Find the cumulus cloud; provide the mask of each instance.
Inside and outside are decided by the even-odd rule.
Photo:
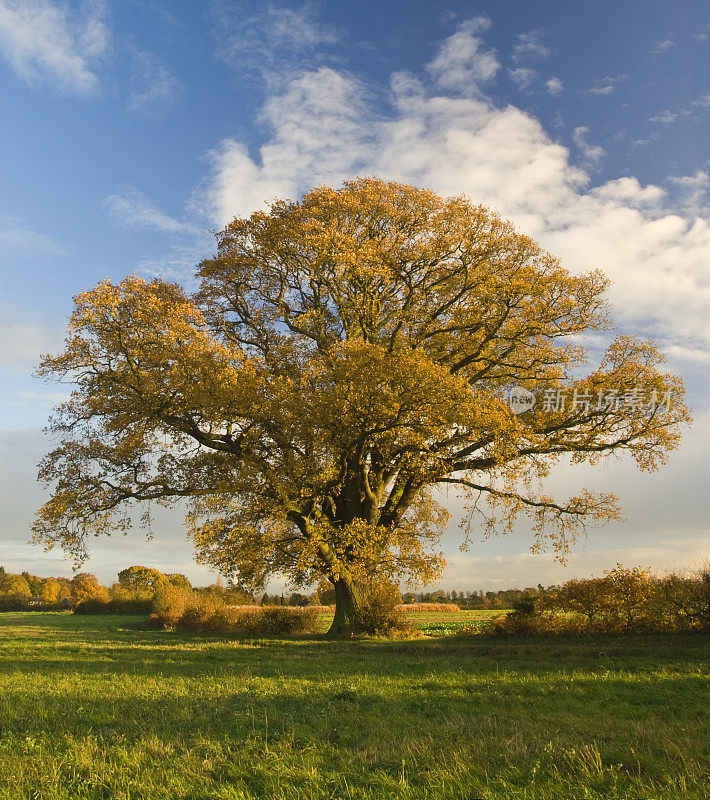
[[[458,31],[446,39],[440,46],[436,57],[426,68],[442,89],[469,94],[478,90],[479,86],[493,79],[500,68],[500,64],[494,51],[490,49],[480,35],[490,27],[491,21],[486,17],[478,17],[460,24]]]
[[[518,41],[514,48],[513,56],[515,60],[519,61],[533,57],[536,58],[547,58],[550,54],[550,50],[541,42],[541,38],[544,32],[541,30],[534,30],[517,36]]]
[[[599,145],[592,145],[586,140],[590,129],[586,126],[579,126],[574,129],[573,136],[573,141],[580,151],[584,160],[591,165],[595,164],[603,158],[605,154],[604,149]]]
[[[127,107],[129,111],[149,116],[155,116],[165,110],[181,87],[180,83],[155,54],[144,52],[137,52],[133,54],[130,90],[127,102]]]
[[[678,113],[674,113],[667,109],[662,112],[649,118],[648,122],[664,125],[671,125],[678,119],[679,115]]]
[[[553,75],[545,84],[546,90],[551,94],[555,96],[559,95],[563,90],[563,84],[561,80],[557,77]]]
[[[667,182],[675,189],[678,195],[678,200],[684,209],[686,214],[698,217],[710,217],[710,172],[703,170],[698,170],[693,176],[670,177]]]
[[[293,79],[283,93],[269,98],[263,108],[262,119],[273,132],[271,139],[260,150],[260,164],[252,159],[244,145],[232,139],[225,140],[209,154],[212,170],[212,177],[206,192],[206,201],[215,210],[221,223],[236,215],[245,215],[280,197],[293,197],[303,187],[316,180],[339,183],[345,175],[351,174],[355,164],[367,162],[378,143],[376,118],[367,105],[367,91],[355,78],[322,66],[319,70],[304,72]],[[409,85],[407,76],[399,75],[396,81],[399,86]]]
[[[534,116],[513,106],[498,107],[484,94],[461,96],[459,91],[465,71],[451,54],[476,51],[485,45],[470,46],[470,37],[477,38],[484,23],[478,22],[466,26],[444,42],[430,71],[439,83],[434,90],[407,72],[392,75],[389,112],[382,112],[379,98],[371,99],[371,89],[346,73],[323,67],[298,73],[266,101],[262,119],[270,134],[255,153],[235,139],[226,139],[211,153],[211,173],[203,197],[219,224],[251,212],[278,197],[292,197],[322,181],[333,185],[356,175],[378,175],[428,187],[448,196],[464,193],[499,210],[576,271],[600,266],[613,280],[611,295],[618,320],[639,332],[660,337],[665,343],[710,350],[710,286],[706,276],[710,253],[710,226],[707,220],[677,206],[666,189],[624,177],[590,188],[589,174],[572,163],[568,149],[552,139]],[[590,160],[601,156],[598,145],[588,144],[588,130],[578,130],[576,138]],[[446,63],[459,78],[449,80]]]
[[[96,62],[107,52],[109,35],[105,20],[105,3],[101,0],[94,0],[84,6],[84,13],[72,13],[66,5],[48,0],[0,0],[0,49],[18,75],[29,82],[46,80],[56,85],[61,91],[89,97],[99,91],[99,80],[94,70]]]
[[[509,70],[509,74],[512,79],[520,90],[525,90],[530,86],[536,77],[537,74],[535,70],[523,67],[517,67],[517,68]]]

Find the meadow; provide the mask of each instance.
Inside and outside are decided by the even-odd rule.
[[[152,630],[137,616],[15,612],[0,614],[0,799],[5,800],[59,800],[155,798],[313,800],[317,798],[427,800],[614,798],[668,800],[708,797],[710,683],[707,670],[708,636],[699,634],[645,635],[514,640],[479,636],[435,636],[431,625],[457,624],[463,613],[475,620],[477,611],[422,616],[417,622],[430,636],[390,641],[374,638],[334,642],[319,638],[236,638]]]

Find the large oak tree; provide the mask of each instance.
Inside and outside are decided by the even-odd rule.
[[[558,458],[593,463],[606,455],[628,451],[642,469],[654,469],[679,442],[679,427],[688,421],[681,380],[658,370],[663,358],[651,344],[624,336],[613,341],[597,368],[584,375],[583,335],[610,327],[605,300],[608,282],[599,271],[573,276],[551,255],[496,214],[461,197],[444,199],[429,191],[376,179],[357,179],[338,189],[318,187],[295,202],[276,201],[270,209],[230,223],[217,237],[217,254],[199,265],[200,290],[191,295],[174,283],[129,277],[117,285],[107,280],[77,297],[64,353],[43,359],[41,374],[73,384],[72,398],[59,407],[50,428],[61,441],[40,466],[40,477],[53,488],[34,525],[36,541],[61,545],[79,561],[86,556],[87,536],[109,534],[130,524],[126,506],[136,501],[189,502],[188,526],[199,559],[255,588],[277,573],[302,586],[329,579],[337,595],[332,634],[359,629],[360,587],[373,579],[431,581],[444,563],[436,547],[448,514],[438,501],[445,486],[470,495],[468,523],[481,511],[482,530],[505,529],[520,512],[530,513],[534,550],[550,546],[563,555],[583,525],[617,517],[616,498],[587,492],[563,501],[540,494],[539,482]],[[515,415],[506,398],[514,385],[533,391],[539,400],[532,409]],[[670,409],[643,399],[670,394]]]

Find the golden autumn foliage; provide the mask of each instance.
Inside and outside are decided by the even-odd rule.
[[[370,178],[347,182],[339,189],[318,186],[297,202],[276,201],[270,209],[232,222],[217,236],[217,255],[199,265],[200,288],[193,296],[174,283],[130,277],[116,285],[107,280],[77,297],[64,352],[44,359],[40,373],[73,385],[71,399],[59,407],[51,428],[63,441],[41,464],[40,476],[54,491],[35,521],[35,539],[50,546],[57,542],[81,561],[89,534],[106,535],[131,525],[124,506],[135,501],[190,502],[187,524],[201,560],[255,588],[276,572],[288,575],[297,586],[328,580],[335,587],[337,611],[333,631],[358,627],[358,585],[374,577],[430,582],[442,568],[438,542],[448,515],[436,498],[444,485],[470,496],[470,515],[483,510],[485,530],[505,530],[519,513],[531,514],[535,549],[551,546],[563,557],[582,525],[618,517],[616,498],[587,492],[563,501],[540,494],[536,485],[560,456],[591,463],[611,453],[628,452],[643,470],[654,469],[679,442],[679,428],[689,420],[680,379],[659,371],[663,358],[651,344],[628,337],[616,338],[598,368],[579,378],[586,359],[580,336],[610,327],[604,296],[608,283],[599,271],[573,276],[554,257],[493,212],[462,197],[445,199],[416,187]],[[513,413],[505,396],[514,385],[539,393],[562,390],[596,398],[605,391],[673,394],[669,411],[611,403]]]
[[[489,626],[491,631],[502,635],[623,633],[628,632],[667,632],[697,630],[708,630],[710,626],[710,572],[704,569],[680,573],[672,572],[659,576],[654,575],[650,569],[639,566],[628,568],[619,563],[601,577],[571,580],[549,590],[541,597],[528,597],[518,603],[513,613],[496,619]]]

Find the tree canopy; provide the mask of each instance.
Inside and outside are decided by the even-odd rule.
[[[53,490],[34,523],[35,539],[50,546],[58,543],[79,560],[85,557],[87,538],[130,526],[126,505],[136,501],[189,502],[187,525],[199,559],[255,589],[277,572],[299,586],[328,581],[335,587],[337,609],[332,632],[358,629],[359,586],[377,579],[431,581],[444,563],[437,545],[448,514],[441,502],[441,488],[453,488],[469,497],[468,534],[480,517],[483,532],[507,529],[520,512],[530,514],[534,550],[552,546],[562,558],[584,525],[618,517],[616,497],[587,491],[566,500],[542,495],[538,483],[560,457],[591,464],[612,453],[628,452],[643,470],[655,469],[678,443],[680,427],[689,421],[681,380],[659,370],[664,358],[652,344],[624,335],[613,340],[597,368],[587,372],[582,336],[611,328],[605,296],[609,281],[598,270],[577,276],[494,212],[463,197],[443,198],[420,188],[369,178],[346,182],[341,188],[318,187],[294,202],[276,201],[268,210],[232,220],[217,236],[217,254],[198,265],[199,289],[192,295],[176,283],[130,276],[116,285],[108,280],[76,297],[64,353],[43,359],[40,374],[73,384],[71,398],[59,407],[50,427],[61,443],[40,465],[40,476]],[[518,386],[539,398],[531,409],[516,414],[507,397]],[[671,396],[670,405],[642,400]]]

